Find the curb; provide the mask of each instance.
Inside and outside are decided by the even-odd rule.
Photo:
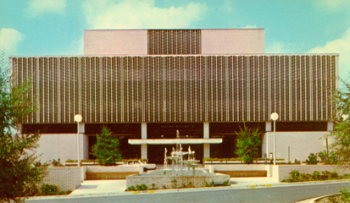
[[[335,194],[330,194],[317,197],[303,200],[296,201],[295,203],[314,203],[315,201],[320,199],[326,197],[337,195],[341,194],[339,193],[333,193]]]
[[[151,194],[155,193],[155,191],[153,190],[151,191],[134,191],[131,193],[136,194],[148,194],[146,193]]]
[[[66,195],[44,196],[35,196],[26,198],[26,200],[34,200],[57,199],[63,199],[86,198],[92,197],[111,196],[125,195],[148,194],[154,194],[180,192],[206,191],[235,189],[255,189],[271,187],[289,187],[305,185],[328,184],[333,184],[337,183],[350,182],[350,179],[346,179],[342,180],[318,181],[306,182],[284,183],[259,184],[251,185],[242,185],[232,184],[231,186],[219,187],[214,187],[192,188],[173,189],[161,190],[156,190],[158,191],[152,190],[143,191],[123,192],[99,193],[95,193],[76,195]],[[322,198],[322,197],[334,195],[335,194],[330,194],[332,195],[327,195],[309,199],[298,201],[298,203],[311,203],[318,198]]]
[[[250,185],[250,188],[255,188],[266,187],[270,187],[273,185],[269,184],[263,184],[259,185]]]

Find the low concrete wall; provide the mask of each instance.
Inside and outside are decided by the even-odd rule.
[[[213,167],[214,171],[219,171],[217,172],[224,171],[244,171],[244,170],[248,171],[252,171],[267,170],[267,166],[269,165],[257,164],[216,164],[210,165],[212,164],[206,164],[205,167],[206,169],[210,169],[210,167]]]
[[[116,179],[126,179],[127,176],[135,174],[138,174],[140,170],[140,165],[130,165],[110,166],[101,166],[97,165],[99,166],[83,166],[86,167],[85,175],[86,173],[85,180],[89,180]]]
[[[144,184],[149,188],[152,188],[154,184],[154,189],[171,188],[192,187],[205,187],[206,183],[210,184],[212,181],[217,182],[223,182],[229,180],[229,175],[219,174],[199,174],[195,176],[183,176],[161,175],[133,175],[126,178],[126,188],[133,186]]]
[[[87,171],[86,176],[86,180],[101,180],[118,179],[126,179],[126,177],[131,175],[138,174],[138,172],[113,172],[95,173],[88,173]]]
[[[102,166],[98,165],[96,166],[83,166],[87,168],[86,172],[89,173],[103,173],[120,172],[139,172],[140,165],[129,165],[111,166]]]
[[[210,173],[219,172],[225,174],[230,175],[230,177],[266,177],[270,174],[268,172],[269,170],[268,165],[254,164],[207,164],[206,163],[205,168],[209,170]]]
[[[47,174],[44,178],[43,183],[57,185],[60,191],[73,190],[80,186],[81,184],[81,169],[77,167],[49,167],[47,170]]]
[[[311,174],[315,171],[320,171],[318,172],[324,171],[328,171],[332,172],[333,171],[337,171],[338,174],[341,175],[348,173],[350,173],[350,169],[346,169],[342,168],[337,165],[278,165],[278,174],[273,173],[275,174],[272,175],[276,175],[279,177],[279,181],[281,181],[285,179],[288,179],[290,175],[289,173],[293,170],[297,170],[301,173],[306,173]]]

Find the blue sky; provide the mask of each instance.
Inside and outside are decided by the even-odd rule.
[[[64,0],[8,0],[0,2],[0,49],[4,49],[7,55],[20,56],[83,55],[83,30],[88,29],[136,29],[159,28],[183,28],[187,29],[198,28],[212,29],[217,28],[265,28],[265,53],[340,53],[340,75],[347,76],[350,69],[350,0],[295,0],[291,1],[283,0],[175,0]]]

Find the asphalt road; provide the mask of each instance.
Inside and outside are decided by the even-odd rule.
[[[276,187],[245,189],[238,189],[192,192],[181,192],[163,193],[128,195],[124,195],[105,197],[89,197],[69,199],[36,200],[28,200],[28,202],[33,203],[37,202],[40,203],[46,202],[55,203],[78,202],[95,203],[95,202],[102,203],[110,203],[115,202],[122,203],[126,202],[139,203],[157,202],[164,203],[179,203],[177,202],[186,203],[194,202],[209,203],[218,203],[222,202],[225,203],[231,202],[246,203],[285,203],[292,203],[296,201],[332,193],[336,193],[344,186],[349,189],[350,183],[337,183],[335,184],[314,185],[300,186]]]

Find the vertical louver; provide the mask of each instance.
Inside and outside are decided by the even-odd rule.
[[[282,121],[327,121],[335,114],[335,105],[330,99],[332,91],[336,86],[337,55],[273,55],[251,56],[205,56],[191,55],[189,56],[131,56],[97,57],[22,57],[12,58],[12,69],[16,76],[16,83],[20,84],[24,81],[29,79],[33,85],[27,93],[38,110],[32,115],[26,119],[25,123],[74,123],[73,118],[76,113],[81,113],[86,123],[129,122],[198,122],[267,121],[271,112],[279,112]]]
[[[201,30],[148,30],[148,54],[153,55],[180,55],[184,54],[188,55],[192,54],[201,54]]]

